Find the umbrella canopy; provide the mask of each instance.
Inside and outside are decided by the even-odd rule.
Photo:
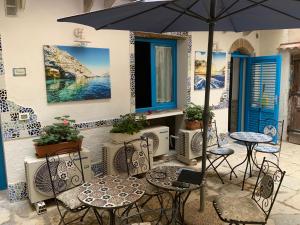
[[[112,8],[74,16],[58,19],[59,22],[70,22],[77,23],[93,27],[98,30],[103,29],[125,30],[161,33],[166,32],[195,31],[209,31],[208,39],[207,58],[207,68],[205,94],[205,100],[203,118],[203,141],[202,164],[202,171],[205,175],[206,165],[206,157],[209,110],[209,103],[211,76],[212,58],[214,31],[232,31],[236,32],[256,30],[300,28],[300,17],[298,17],[300,10],[300,0],[173,0],[171,1],[140,1]],[[204,187],[201,190],[201,209],[204,210]]]
[[[210,0],[176,0],[174,1],[141,1],[80,15],[59,19],[60,22],[70,22],[82,24],[93,27],[96,29],[110,29],[151,32],[160,33],[167,32],[190,31],[208,31],[207,25],[210,19]],[[220,31],[233,31],[238,32],[256,30],[298,28],[300,25],[300,18],[299,14],[300,6],[300,2],[296,0],[216,0],[216,7],[215,30]]]

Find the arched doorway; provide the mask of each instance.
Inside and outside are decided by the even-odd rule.
[[[228,130],[230,132],[232,132],[244,130],[245,100],[244,102],[245,97],[246,85],[245,80],[246,82],[247,62],[247,58],[255,55],[253,47],[249,41],[243,38],[240,38],[233,42],[230,48],[229,52],[231,53],[230,74],[229,97]]]

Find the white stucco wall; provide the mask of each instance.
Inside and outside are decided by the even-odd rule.
[[[130,83],[129,54],[129,32],[125,31],[96,31],[91,28],[69,23],[59,23],[55,21],[61,17],[82,13],[82,0],[71,0],[61,1],[57,0],[49,1],[44,0],[40,1],[28,0],[26,3],[26,9],[20,12],[17,17],[6,17],[3,10],[0,10],[0,32],[2,39],[3,55],[5,70],[6,89],[8,90],[8,99],[20,105],[33,108],[43,126],[52,123],[55,116],[68,114],[78,122],[84,122],[96,120],[115,118],[130,111]],[[111,99],[47,104],[44,66],[43,45],[75,45],[73,38],[73,30],[78,27],[84,27],[85,36],[90,42],[89,47],[106,48],[110,48],[110,61],[111,65],[110,69],[111,81]],[[8,184],[25,180],[23,161],[24,157],[28,155],[33,155],[35,151],[33,146],[32,139],[28,138],[29,139],[8,141],[4,143],[8,180]],[[102,143],[108,140],[109,128],[96,129],[86,130],[81,133],[85,136],[83,145],[93,151],[93,161],[99,161],[99,152]],[[12,72],[12,68],[25,67],[27,73],[26,77],[13,77]],[[101,1],[97,1],[94,9],[101,8]],[[4,1],[0,0],[0,5],[4,6]]]

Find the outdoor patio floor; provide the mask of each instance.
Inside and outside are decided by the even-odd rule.
[[[288,143],[283,143],[280,164],[281,168],[287,172],[280,191],[278,195],[277,200],[272,210],[268,225],[300,225],[300,145],[296,145]],[[48,208],[48,213],[38,216],[30,205],[28,201],[9,203],[5,192],[0,192],[0,224],[5,225],[31,225],[54,224],[51,218],[59,215],[55,207],[53,205]],[[250,196],[256,180],[255,176],[246,180],[245,190],[241,192],[241,183],[243,176],[242,170],[243,172],[244,167],[240,167],[237,171],[238,178],[234,178],[230,181],[228,176],[224,178],[225,184],[222,184],[215,174],[213,170],[209,170],[208,173],[206,191],[207,192],[206,199],[208,201],[212,201],[214,197],[220,194],[225,194],[237,196]],[[246,151],[245,146],[234,143],[230,145],[235,150],[235,154],[229,158],[230,163],[234,166],[244,159]],[[192,194],[190,200],[199,199],[199,192]],[[163,163],[169,165],[180,165],[180,163],[173,161]],[[220,167],[219,170],[225,173],[229,171],[226,167]],[[263,158],[263,154],[259,154],[259,160]],[[196,167],[200,167],[199,162]],[[157,164],[161,165],[159,161]]]

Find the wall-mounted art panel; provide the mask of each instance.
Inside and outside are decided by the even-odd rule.
[[[43,49],[44,51],[45,71],[46,81],[47,99],[48,103],[52,103],[74,101],[111,98],[110,64],[110,58],[109,49],[67,46],[55,46],[45,45]]]
[[[227,60],[226,56],[226,52],[213,52],[212,68],[211,87],[213,89],[215,89],[224,88],[225,84],[226,60]],[[194,80],[194,90],[204,90],[206,85],[206,81],[207,59],[207,53],[203,51],[196,51],[195,54],[195,59]]]

